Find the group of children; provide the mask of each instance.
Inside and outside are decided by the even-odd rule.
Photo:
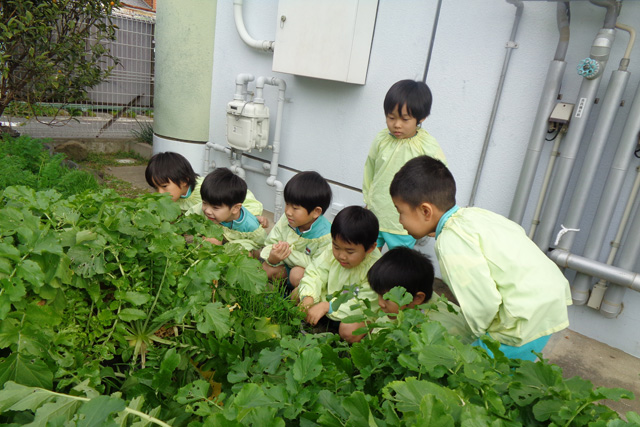
[[[266,235],[267,220],[262,217],[262,204],[256,200],[243,180],[226,168],[217,168],[203,179],[197,176],[186,159],[177,153],[158,153],[150,160],[146,173],[147,182],[159,192],[168,192],[187,214],[199,213],[224,227],[224,241],[207,238],[213,244],[238,243],[261,261],[270,280],[284,280],[292,289],[292,296],[306,313],[306,321],[314,325],[323,320],[349,342],[355,342],[363,338],[364,323],[347,323],[342,320],[362,312],[365,300],[374,308],[378,307],[391,318],[401,309],[419,307],[431,299],[434,269],[428,257],[413,249],[416,240],[428,236],[435,237],[435,250],[443,279],[456,297],[465,328],[474,344],[488,350],[481,338],[486,334],[501,343],[500,349],[507,357],[534,360],[552,334],[568,326],[567,305],[571,304],[569,285],[561,271],[527,236],[520,226],[501,216],[480,208],[458,208],[455,200],[456,186],[440,146],[420,125],[430,113],[432,97],[426,83],[403,79],[391,87],[384,100],[387,128],[376,135],[365,164],[363,192],[365,206],[349,206],[340,211],[331,223],[324,216],[331,202],[332,194],[328,183],[317,171],[300,172],[289,180],[284,189],[285,213]],[[413,297],[403,308],[389,300],[387,292],[399,285]],[[335,296],[349,289],[352,299],[337,305]],[[388,251],[383,255],[381,251],[386,244]]]

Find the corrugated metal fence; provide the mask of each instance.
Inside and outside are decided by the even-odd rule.
[[[108,80],[90,90],[88,101],[70,104],[72,115],[59,116],[53,121],[46,117],[39,117],[39,121],[22,117],[1,116],[3,122],[11,122],[13,127],[22,134],[40,138],[58,138],[77,139],[95,138],[110,139],[135,138],[135,132],[153,124],[154,62],[154,36],[155,18],[151,16],[114,15],[113,19],[118,28],[116,32],[116,40],[110,44],[111,53],[120,60]]]

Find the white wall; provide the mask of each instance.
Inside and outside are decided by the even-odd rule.
[[[287,87],[281,142],[280,165],[297,170],[316,170],[328,179],[345,185],[334,185],[334,201],[346,205],[363,203],[361,194],[343,186],[360,188],[364,164],[373,136],[385,127],[382,103],[390,84],[404,78],[421,79],[424,72],[438,0],[380,0],[366,85],[362,86],[271,72],[272,54],[253,50],[241,41],[234,25],[232,1],[218,1],[214,55],[210,134],[210,141],[225,145],[225,106],[233,98],[236,74],[243,73],[285,79]],[[505,1],[455,0],[442,3],[427,81],[434,95],[432,113],[423,126],[435,136],[444,150],[458,185],[458,204],[467,205],[486,131],[515,14],[515,7]],[[475,204],[507,216],[511,204],[548,65],[553,58],[558,40],[555,2],[527,1],[516,39],[520,46],[513,51]],[[570,307],[571,329],[640,357],[640,331],[635,326],[640,318],[640,297],[635,291],[627,291],[624,312],[616,319],[606,319],[588,307]],[[578,62],[588,56],[591,44],[604,19],[605,9],[583,1],[572,1],[571,6],[571,37],[562,92],[564,101],[574,103],[581,81],[575,71]],[[631,76],[625,95],[626,103],[621,109],[592,190],[594,197],[585,211],[581,228],[588,229],[618,140],[640,76],[640,41],[633,49],[629,69]],[[244,21],[249,34],[256,39],[274,40],[278,18],[276,0],[244,0]],[[598,94],[602,98],[611,73],[618,65],[628,41],[628,34],[619,31]],[[273,208],[274,190],[264,184],[264,177],[248,172],[248,185],[269,210]],[[535,199],[550,148],[550,143],[544,149],[541,165],[523,224],[528,231]],[[640,2],[624,1],[620,21],[627,24],[640,23]],[[599,110],[596,104],[576,164],[580,164]],[[276,109],[276,87],[266,86],[264,96],[274,116]],[[580,254],[587,236],[583,231],[576,240],[572,251]],[[285,183],[294,173],[283,168],[277,178]],[[214,157],[218,166],[228,165],[223,154],[215,152]],[[271,152],[251,153],[269,160]],[[560,223],[569,202],[568,196],[560,215]],[[615,222],[621,214],[624,201],[617,208]],[[570,188],[576,184],[577,169],[572,176]],[[629,178],[621,194],[629,194]],[[432,243],[422,249],[432,253]],[[631,163],[632,170],[640,163],[635,159]],[[605,247],[601,260],[607,259]]]

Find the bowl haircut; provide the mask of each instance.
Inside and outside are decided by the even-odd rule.
[[[359,206],[350,206],[344,208],[337,214],[332,223],[331,230],[331,235],[334,240],[337,237],[346,242],[351,244],[362,245],[367,250],[373,245],[375,245],[378,237],[379,229],[379,223],[377,217],[371,211]]]
[[[401,115],[402,107],[406,105],[407,113],[419,122],[429,116],[432,103],[432,95],[428,86],[423,82],[411,80],[401,80],[392,85],[385,97],[383,104],[385,115],[391,114],[397,106],[398,112]]]
[[[382,295],[398,285],[405,288],[407,292],[414,296],[419,292],[423,292],[426,295],[425,302],[431,298],[434,278],[434,267],[429,257],[416,250],[404,247],[397,247],[386,252],[368,271],[368,280],[371,287],[376,293]]]
[[[244,202],[247,192],[247,184],[243,179],[236,175],[229,168],[217,168],[206,176],[201,186],[200,191],[202,200],[213,206],[223,206],[231,207],[236,204]]]
[[[441,162],[428,156],[424,155],[409,160],[395,175],[390,186],[390,194],[392,198],[399,198],[414,209],[423,203],[431,203],[444,213],[455,205],[456,184],[453,176],[446,166]]]
[[[194,171],[188,160],[183,156],[174,152],[163,152],[158,153],[151,157],[145,170],[145,178],[149,185],[154,188],[161,184],[165,184],[170,181],[179,186],[184,181],[192,191],[196,184],[196,180],[198,176]]]
[[[322,208],[322,214],[325,214],[331,202],[332,196],[332,191],[327,181],[318,173],[314,171],[305,171],[297,174],[288,181],[284,189],[284,199],[287,204],[298,205],[306,209],[309,214],[312,211],[317,207]]]

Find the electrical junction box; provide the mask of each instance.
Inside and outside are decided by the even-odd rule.
[[[260,151],[266,147],[268,143],[269,131],[269,109],[265,105],[241,100],[232,100],[227,106],[227,127],[226,131],[227,141],[230,147],[242,151],[250,151],[255,148]]]
[[[272,70],[279,72],[357,84],[365,84],[379,0],[278,0],[278,17]]]
[[[549,119],[549,122],[565,124],[569,122],[574,108],[574,104],[566,103],[557,103],[552,112]]]

